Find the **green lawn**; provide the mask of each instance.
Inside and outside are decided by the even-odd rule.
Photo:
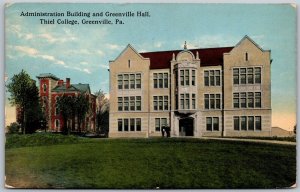
[[[131,188],[189,188],[277,188],[288,187],[295,183],[296,177],[296,146],[242,142],[190,139],[178,139],[174,138],[164,139],[86,139],[79,138],[67,139],[68,143],[61,140],[52,143],[50,138],[46,142],[42,135],[34,136],[41,139],[35,139],[34,146],[29,142],[15,142],[23,140],[23,136],[7,137],[6,154],[6,184],[22,188]],[[51,136],[54,140],[57,136]]]

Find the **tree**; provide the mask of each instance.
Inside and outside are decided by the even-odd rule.
[[[293,131],[296,135],[297,128],[297,125],[295,125]]]
[[[10,103],[18,108],[20,112],[20,115],[18,119],[18,123],[20,123],[21,127],[22,133],[33,133],[41,125],[39,124],[42,112],[41,107],[39,101],[39,92],[34,80],[30,78],[30,76],[23,69],[20,73],[13,76],[10,83],[7,86],[9,92],[10,92],[11,96],[9,99]]]
[[[75,106],[75,109],[78,122],[78,129],[80,133],[81,131],[81,125],[86,116],[86,115],[89,111],[89,102],[85,95],[83,94],[79,94],[76,98],[74,106]]]
[[[65,134],[69,134],[70,132],[70,127],[68,127],[68,123],[67,125],[68,120],[74,117],[75,112],[74,108],[76,100],[75,98],[70,96],[64,95],[60,97],[59,97],[57,101],[57,106],[62,117],[64,123],[63,124],[63,133]]]
[[[8,133],[11,134],[15,133],[19,133],[20,127],[20,125],[16,122],[11,123],[9,126],[7,126]]]
[[[107,135],[109,131],[109,100],[105,97],[105,93],[101,90],[100,90],[94,94],[97,96],[97,101],[96,120],[96,124],[97,132],[99,133],[103,133]]]

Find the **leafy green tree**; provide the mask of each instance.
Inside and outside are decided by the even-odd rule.
[[[39,101],[39,94],[38,89],[34,80],[30,78],[26,71],[22,70],[20,73],[13,76],[10,83],[6,86],[11,95],[9,99],[11,105],[16,106],[20,109],[20,116],[18,122],[21,126],[22,133],[33,133],[40,125],[40,120],[42,112],[41,111],[41,107]]]
[[[103,133],[107,135],[109,131],[109,100],[105,97],[105,93],[101,90],[100,90],[94,94],[97,96],[97,103],[96,120],[96,131],[99,133]]]
[[[11,134],[15,133],[19,133],[20,127],[20,125],[16,122],[11,123],[9,126],[7,126],[8,133]]]
[[[74,97],[69,96],[65,95],[64,95],[60,97],[59,97],[57,101],[58,108],[62,117],[64,123],[63,124],[63,133],[65,134],[69,134],[70,132],[70,128],[67,123],[70,118],[74,117],[75,112],[74,111],[74,106],[76,101]]]
[[[80,133],[81,131],[81,125],[85,118],[87,113],[89,112],[89,102],[85,95],[84,94],[80,94],[76,97],[75,104],[75,109],[78,122],[78,129]]]

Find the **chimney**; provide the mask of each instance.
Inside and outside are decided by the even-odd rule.
[[[66,88],[69,88],[70,86],[70,78],[66,78]]]
[[[64,82],[63,80],[59,80],[58,82],[58,86],[62,86]]]

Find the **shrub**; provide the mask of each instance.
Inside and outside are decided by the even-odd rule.
[[[11,123],[8,127],[7,125],[7,129],[9,134],[18,133],[20,129],[20,125],[16,122]]]

